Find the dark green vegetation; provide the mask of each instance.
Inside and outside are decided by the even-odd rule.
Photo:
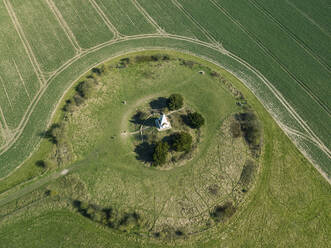
[[[61,237],[68,235],[75,237],[61,242],[63,246],[72,246],[89,247],[91,242],[97,246],[139,247],[146,240],[145,235],[158,241],[147,246],[152,247],[179,246],[186,247],[218,247],[220,241],[225,245],[236,247],[243,245],[256,246],[260,243],[278,246],[280,242],[285,245],[298,244],[302,247],[316,245],[323,246],[328,239],[329,221],[327,206],[330,189],[319,175],[309,165],[247,89],[243,88],[239,81],[226,72],[209,64],[210,72],[207,67],[199,65],[202,61],[195,62],[192,69],[181,66],[177,67],[180,73],[172,70],[160,77],[153,69],[151,74],[142,73],[148,68],[141,64],[139,69],[129,62],[125,70],[113,71],[120,60],[105,65],[112,71],[111,78],[100,76],[94,96],[68,114],[60,110],[72,125],[65,131],[74,145],[75,160],[84,159],[69,166],[72,171],[66,176],[56,179],[55,174],[17,189],[16,195],[5,194],[0,201],[3,221],[0,230],[2,243],[13,244],[13,234],[20,233],[19,238],[15,238],[15,243],[21,247],[42,246],[59,246]],[[121,135],[121,131],[131,130],[125,126],[134,110],[142,104],[136,93],[146,94],[146,105],[156,97],[145,91],[147,86],[152,93],[155,87],[164,86],[163,79],[177,86],[173,91],[181,93],[196,110],[204,114],[207,120],[204,127],[207,131],[203,133],[202,142],[191,163],[171,171],[161,171],[150,168],[143,168],[132,153],[135,136]],[[262,152],[258,164],[248,151],[240,161],[235,161],[247,148],[247,141],[242,136],[241,122],[236,119],[234,113],[247,113],[252,109],[264,128]],[[202,223],[205,218],[209,219],[203,232],[190,233],[187,223],[182,228],[183,214],[191,214],[193,203],[201,208],[206,205],[200,201],[197,193],[207,201],[208,208],[192,220],[189,224]],[[217,175],[218,168],[226,169],[220,174],[229,173],[233,167],[228,161],[240,166],[240,170],[233,171],[238,187],[234,190],[225,186],[231,184],[233,177],[219,179],[210,175]],[[229,198],[217,201],[226,192],[235,192],[235,197],[248,195],[243,202]],[[306,223],[304,230],[297,227],[307,215],[315,216],[319,213],[314,222]],[[78,213],[73,201],[79,201],[85,204],[87,216]],[[178,87],[175,79],[179,75],[183,75],[176,80],[183,82],[183,77],[187,77],[192,91],[188,92],[186,83]],[[208,91],[209,100],[207,105],[200,97],[202,90]],[[173,213],[180,198],[179,204],[186,212],[180,212],[174,217]],[[260,175],[252,190],[252,184],[257,168],[261,168]],[[101,114],[107,118],[102,123],[94,122]],[[138,84],[135,74],[137,70],[144,84]],[[238,106],[237,101],[247,101],[251,106]],[[117,157],[120,163],[108,162],[107,156],[112,158]],[[65,97],[64,102],[76,94],[74,90]],[[227,230],[232,227],[241,231],[228,234]],[[109,208],[114,214],[110,219],[105,212]],[[86,139],[92,141],[93,149],[88,149]],[[261,235],[260,229],[252,229],[252,225],[257,227],[265,225]],[[167,95],[166,88],[159,88],[161,95]],[[151,232],[144,232],[149,225],[155,225]],[[151,223],[147,221],[153,212],[155,221]],[[232,126],[238,126],[240,131],[234,134]],[[34,241],[30,238],[37,235],[44,237]],[[135,191],[125,190],[133,183]],[[183,197],[172,199],[175,192]],[[206,70],[206,75],[199,74],[199,70]],[[191,57],[181,56],[187,60],[195,60]],[[107,96],[110,102],[105,102],[103,96]],[[222,158],[224,162],[211,163]],[[152,68],[159,68],[156,64],[151,64]],[[285,225],[296,221],[297,225]],[[178,62],[172,60],[168,66]],[[159,84],[155,85],[153,80],[158,80]],[[46,158],[48,153],[38,157]],[[288,239],[289,232],[294,239]],[[234,86],[242,92],[234,91]],[[218,108],[211,104],[214,100]],[[126,117],[119,118],[121,112]],[[52,144],[51,150],[58,145]],[[142,236],[136,236],[137,230]],[[88,120],[84,113],[89,113]],[[142,119],[147,117],[140,113]],[[266,217],[270,222],[265,224]],[[17,199],[14,203],[9,199]],[[106,106],[99,111],[100,106]],[[208,88],[201,86],[208,84]],[[221,127],[216,123],[223,123]],[[55,122],[60,123],[61,118]],[[194,187],[198,192],[192,191]]]
[[[172,148],[176,151],[185,151],[187,152],[191,150],[192,142],[192,136],[188,133],[184,132],[180,132],[172,135],[171,140]]]
[[[188,106],[184,107],[184,98],[179,94],[171,94],[169,98],[159,97],[150,101],[148,107],[144,106],[139,106],[144,110],[137,110],[130,120],[136,130],[128,134],[136,134],[137,142],[135,150],[137,154],[137,159],[155,166],[160,166],[170,162],[176,164],[185,158],[189,158],[192,151],[192,147],[193,139],[191,133],[194,135],[194,146],[196,147],[200,140],[201,131],[195,132],[187,128],[192,125],[187,120],[190,113]],[[164,113],[168,113],[166,118],[170,121],[171,128],[163,131],[156,131],[156,122]],[[144,61],[159,61],[155,59],[149,60],[147,55],[145,57]],[[149,58],[159,57],[162,55],[151,55]],[[179,155],[174,152],[186,152]],[[167,54],[168,60],[171,59]],[[136,56],[139,58],[144,57],[142,56]]]
[[[156,165],[161,165],[165,163],[166,162],[169,149],[170,148],[168,143],[161,141],[156,144],[155,149],[153,155],[153,160]]]
[[[204,126],[204,121],[205,123],[203,116],[199,113],[195,112],[193,113],[189,113],[187,116],[188,124],[193,128],[195,128],[199,129],[203,124]]]
[[[170,111],[171,110],[176,110],[180,109],[183,105],[184,100],[182,96],[179,94],[172,94],[167,100],[167,105]]]

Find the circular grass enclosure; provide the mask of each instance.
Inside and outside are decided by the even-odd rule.
[[[209,228],[220,222],[224,223],[233,215],[245,196],[251,182],[253,171],[257,169],[258,162],[251,152],[242,135],[233,135],[231,128],[236,121],[234,115],[244,111],[247,106],[242,96],[221,73],[213,71],[191,56],[170,52],[157,53],[150,51],[123,56],[108,62],[89,72],[78,81],[76,91],[83,93],[81,82],[90,81],[93,86],[87,99],[82,101],[75,99],[77,105],[64,108],[66,112],[60,124],[61,128],[59,140],[47,159],[57,161],[59,166],[67,166],[73,164],[74,171],[49,187],[59,193],[59,197],[73,199],[73,208],[86,217],[115,229],[127,232],[137,233],[158,239],[169,240],[182,238]],[[195,135],[194,148],[188,156],[183,158],[169,170],[160,170],[154,166],[146,166],[135,150],[140,139],[139,126],[130,121],[137,112],[151,108],[152,102],[169,96],[175,92],[184,96],[184,111],[191,110],[201,113],[204,117],[205,123],[198,132],[186,126],[182,128]],[[80,186],[78,190],[70,184],[70,177]],[[69,103],[73,101],[73,93],[65,99]],[[179,121],[174,126],[185,125]],[[170,117],[170,121],[181,118]],[[242,181],[244,175],[250,179]],[[149,132],[155,127],[150,126]]]

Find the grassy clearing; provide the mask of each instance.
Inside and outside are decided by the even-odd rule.
[[[89,1],[69,0],[71,1],[54,1],[55,4],[77,39],[79,44],[83,48],[88,48],[107,41],[112,40],[113,36],[112,32],[108,28],[105,23],[96,11]]]
[[[239,110],[233,97],[217,76],[212,76],[210,69],[195,62],[182,63],[186,60],[171,59],[166,61],[132,62],[125,68],[117,68],[119,60],[104,64],[104,75],[93,74],[97,81],[96,87],[97,91],[83,105],[66,116],[65,127],[55,146],[58,150],[53,162],[63,161],[61,146],[72,147],[73,155],[64,167],[75,161],[80,161],[80,165],[75,173],[61,179],[47,187],[53,192],[58,192],[60,202],[66,199],[78,200],[90,204],[83,208],[85,215],[92,219],[90,212],[102,208],[111,209],[115,213],[111,223],[117,230],[127,230],[127,216],[136,216],[140,226],[136,231],[145,236],[161,235],[160,239],[170,240],[195,233],[214,225],[210,217],[210,212],[218,204],[224,204],[230,201],[238,205],[245,195],[237,184],[246,160],[250,157],[243,138],[233,139],[230,133],[230,121],[222,122]],[[183,165],[170,171],[161,171],[151,167],[146,167],[136,157],[134,150],[135,137],[120,135],[127,128],[138,102],[145,104],[154,99],[155,92],[160,92],[155,98],[175,92],[182,94],[187,105],[203,114],[207,125],[203,126],[196,149],[188,159],[180,161]],[[146,52],[143,56],[148,59],[154,53]],[[209,180],[210,184],[204,185],[211,172],[213,176]],[[44,154],[37,154],[37,156],[50,157]],[[130,56],[130,61],[134,61],[136,57]],[[78,81],[85,80],[89,74]],[[70,149],[66,149],[66,153],[71,153]],[[188,86],[191,90],[187,91]]]
[[[150,24],[138,10],[130,0],[97,0],[98,5],[100,6],[109,19],[120,33],[124,35],[132,35],[144,33],[155,33],[156,31],[154,27]]]
[[[102,247],[107,247],[111,241],[112,246],[131,247],[140,246],[153,247],[216,247],[220,245],[226,245],[230,247],[246,246],[251,247],[261,246],[304,247],[326,247],[330,239],[328,235],[330,231],[330,210],[328,205],[331,188],[298,151],[271,118],[254,96],[235,78],[230,74],[211,65],[207,65],[218,71],[229,80],[243,93],[250,104],[256,111],[264,127],[264,152],[261,158],[261,168],[256,184],[238,212],[234,214],[230,221],[184,239],[175,239],[169,243],[154,243],[150,240],[133,235],[124,235],[119,232],[101,226],[74,212],[66,202],[57,197],[48,200],[41,197],[43,189],[37,191],[24,197],[18,206],[31,206],[23,207],[24,211],[18,211],[3,219],[0,229],[2,243],[12,245],[18,244],[22,247],[28,247],[32,245],[38,247],[57,246],[61,239],[61,246],[74,246],[78,241],[81,247],[88,247],[92,244]],[[113,151],[107,146],[103,149],[99,149],[99,158],[95,152],[87,163],[82,165],[81,169],[51,185],[47,186],[67,199],[73,196],[83,196],[83,200],[96,203],[93,199],[99,199],[98,204],[106,203],[121,207],[124,203],[116,204],[110,198],[122,198],[131,199],[127,192],[123,191],[128,184],[139,185],[138,178],[145,176],[150,178],[142,181],[146,191],[151,182],[153,172],[138,173],[133,166],[125,168],[98,159]],[[210,167],[203,168],[191,173],[196,182],[196,186],[204,186],[195,191],[185,178],[174,185],[170,182],[167,186],[167,190],[174,188],[178,189],[184,187],[193,190],[185,192],[186,197],[190,197],[185,204],[199,199],[197,193],[216,192]],[[130,104],[125,105],[121,103],[123,89],[114,85],[116,91],[110,92],[116,95],[113,104],[122,108],[129,108]],[[175,201],[167,201],[155,206],[155,210],[161,210],[163,206],[173,212]],[[143,200],[145,195],[137,191],[140,206],[148,203]],[[170,220],[170,215],[159,213],[159,220]],[[86,194],[88,190],[100,184],[100,188]],[[209,204],[213,205],[213,198],[203,197]],[[225,155],[239,157],[234,153],[224,151]],[[10,203],[6,209],[15,209],[15,203]],[[113,173],[105,174],[104,168],[112,169]],[[210,147],[217,148],[214,143],[208,141]],[[128,175],[132,175],[135,180],[127,180]],[[33,205],[33,199],[40,199],[37,204]],[[171,218],[180,220],[179,216],[171,215]],[[49,207],[59,209],[55,211],[48,211]],[[30,236],[39,236],[38,240],[33,240]],[[132,206],[132,201],[125,201],[128,205]],[[113,114],[117,114],[119,110],[115,108]],[[149,199],[153,202],[153,193]],[[94,166],[97,157],[99,162]],[[108,191],[112,192],[109,199]],[[225,142],[225,136],[220,139]],[[209,152],[215,154],[211,148]],[[206,186],[206,181],[211,184]],[[226,192],[224,187],[221,192]],[[197,205],[199,210],[202,205]],[[208,126],[214,125],[208,122]],[[189,205],[185,205],[189,211]],[[214,142],[220,138],[216,137]],[[126,159],[130,160],[129,155]]]

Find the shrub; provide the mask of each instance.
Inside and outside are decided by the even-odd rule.
[[[175,110],[180,109],[183,105],[183,97],[179,94],[174,94],[170,95],[170,96],[167,101],[167,106],[169,109],[170,110]]]
[[[92,73],[94,73],[100,76],[103,72],[104,74],[105,68],[105,66],[103,65],[99,67],[95,67],[91,69]]]
[[[176,133],[172,135],[172,148],[176,151],[185,151],[187,152],[191,150],[192,144],[192,137],[189,133],[183,132],[179,132],[181,133]]]
[[[135,57],[135,61],[136,63],[149,62],[152,60],[151,56],[143,55],[138,55]]]
[[[79,106],[83,104],[84,102],[84,98],[79,95],[80,94],[75,94],[73,98],[74,101],[76,106]]]
[[[157,61],[161,60],[162,56],[161,54],[153,54],[155,55],[151,55],[151,60],[153,61]]]
[[[36,166],[37,166],[41,168],[45,168],[43,169],[47,168],[47,163],[43,160],[38,160],[37,162],[36,160],[36,164],[35,162]]]
[[[245,162],[245,164],[242,171],[239,182],[245,187],[247,187],[250,183],[254,175],[255,169],[255,167],[253,161],[249,160]]]
[[[119,230],[123,231],[128,232],[132,231],[134,229],[139,228],[139,220],[140,218],[138,214],[134,212],[135,213],[125,214],[123,217],[119,222]]]
[[[199,129],[202,125],[204,125],[205,120],[204,119],[202,115],[196,112],[192,113],[189,113],[187,116],[188,124],[193,128],[195,128]]]
[[[121,68],[119,69],[123,68],[126,68],[130,63],[130,58],[122,58],[118,64],[117,64],[116,68]]]
[[[63,111],[68,112],[73,112],[75,108],[75,105],[71,99],[67,100],[66,101],[66,102],[63,108]]]
[[[56,144],[58,143],[61,138],[63,131],[63,127],[59,124],[52,124],[50,128],[44,133],[43,132],[43,137],[49,140],[51,143]]]
[[[157,165],[161,165],[165,163],[166,161],[169,149],[169,146],[167,142],[158,142],[156,146],[153,155],[153,160],[156,166]]]
[[[262,136],[260,124],[256,116],[253,112],[247,112],[245,113],[241,113],[236,115],[236,119],[239,121],[243,135],[251,150],[253,154],[253,155],[258,156],[260,151],[261,134]]]
[[[223,205],[219,206],[216,206],[212,212],[210,214],[211,218],[216,222],[224,221],[225,220],[230,217],[234,214],[236,210],[232,203],[228,202]]]
[[[77,86],[76,89],[77,93],[78,92],[80,96],[84,98],[88,98],[92,95],[95,84],[95,83],[93,79],[89,79],[85,81],[80,82]]]
[[[195,62],[188,60],[182,60],[181,62],[181,66],[182,65],[186,66],[192,69],[195,63]]]
[[[241,135],[241,127],[239,122],[235,120],[233,121],[232,122],[230,126],[230,130],[232,135],[232,137],[237,138]]]
[[[214,71],[211,71],[210,74],[212,77],[220,77],[220,74]]]

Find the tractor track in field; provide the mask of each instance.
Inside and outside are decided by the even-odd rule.
[[[206,36],[211,43],[216,44],[219,42],[202,26],[187,10],[176,0],[171,0],[171,1],[186,17],[193,22],[198,29]]]
[[[158,24],[148,13],[139,3],[137,0],[131,0],[131,1],[136,8],[145,18],[157,31],[160,34],[166,34],[166,33]]]
[[[23,45],[35,73],[40,83],[40,88],[44,85],[46,81],[43,74],[42,70],[34,53],[29,43],[27,38],[26,38],[23,30],[18,20],[11,4],[8,0],[3,0],[3,2],[12,21],[13,25],[14,26]]]
[[[275,17],[272,14],[272,13],[265,8],[255,0],[248,0],[251,4],[253,6],[265,16],[279,27],[283,32],[288,34],[289,37],[298,45],[304,50],[325,69],[330,73],[331,69],[327,62],[322,58],[318,55],[307,45],[298,37],[284,25]]]
[[[94,8],[100,17],[101,17],[105,24],[108,28],[114,35],[114,39],[116,39],[122,36],[116,28],[110,21],[98,4],[94,1],[96,0],[89,0],[90,3]]]
[[[111,45],[122,42],[152,38],[162,38],[171,39],[188,42],[206,47],[212,49],[216,52],[219,52],[230,57],[251,71],[268,87],[278,100],[290,114],[309,135],[315,144],[319,144],[318,146],[330,159],[330,151],[296,112],[284,98],[280,93],[260,72],[245,61],[216,44],[212,44],[192,38],[177,35],[167,34],[144,34],[140,35],[137,35],[122,37],[108,41],[86,50],[70,59],[55,71],[53,73],[48,79],[45,85],[34,99],[28,110],[25,114],[25,118],[21,121],[20,125],[16,130],[16,135],[6,144],[0,148],[1,150],[0,155],[7,151],[15,142],[19,138],[28,122],[30,117],[49,85],[59,74],[65,70],[72,64],[81,58],[89,54]],[[191,54],[198,57],[201,57],[208,61],[225,69],[228,69],[217,62],[200,55],[189,52]],[[331,183],[330,180],[317,165],[310,160],[316,169]],[[149,49],[149,47],[145,47],[147,48],[132,49],[132,51],[136,51]],[[271,110],[268,112],[270,112],[278,124],[282,123],[275,118]],[[247,87],[255,94],[251,86],[246,84]],[[264,100],[259,98],[262,103],[266,103]],[[167,49],[167,47],[159,47],[162,49]],[[237,74],[230,70],[228,70],[235,75]],[[99,63],[92,66],[95,66],[104,62],[105,61]],[[114,56],[116,57],[121,55],[121,54]],[[0,180],[7,177],[7,176],[0,179]],[[22,165],[22,164],[15,168],[17,168]],[[54,114],[55,108],[52,115]],[[284,130],[287,135],[286,130]]]
[[[46,0],[46,2],[53,14],[56,18],[59,24],[65,33],[70,42],[74,48],[75,49],[75,53],[78,54],[84,50],[80,47],[80,46],[74,34],[63,17],[61,13],[54,3],[53,0]]]
[[[264,52],[276,62],[286,74],[298,84],[316,103],[330,116],[331,116],[331,111],[325,103],[308,87],[305,83],[300,80],[291,72],[290,72],[277,56],[272,53],[268,48],[264,46],[263,42],[261,42],[259,38],[256,37],[256,35],[247,30],[243,25],[230,14],[227,10],[214,0],[209,0],[215,7],[225,15],[240,29]]]
[[[322,27],[314,20],[307,14],[296,6],[295,4],[288,0],[285,0],[285,2],[298,12],[305,18],[315,26],[323,33],[327,36],[331,38],[331,34],[326,30]]]

